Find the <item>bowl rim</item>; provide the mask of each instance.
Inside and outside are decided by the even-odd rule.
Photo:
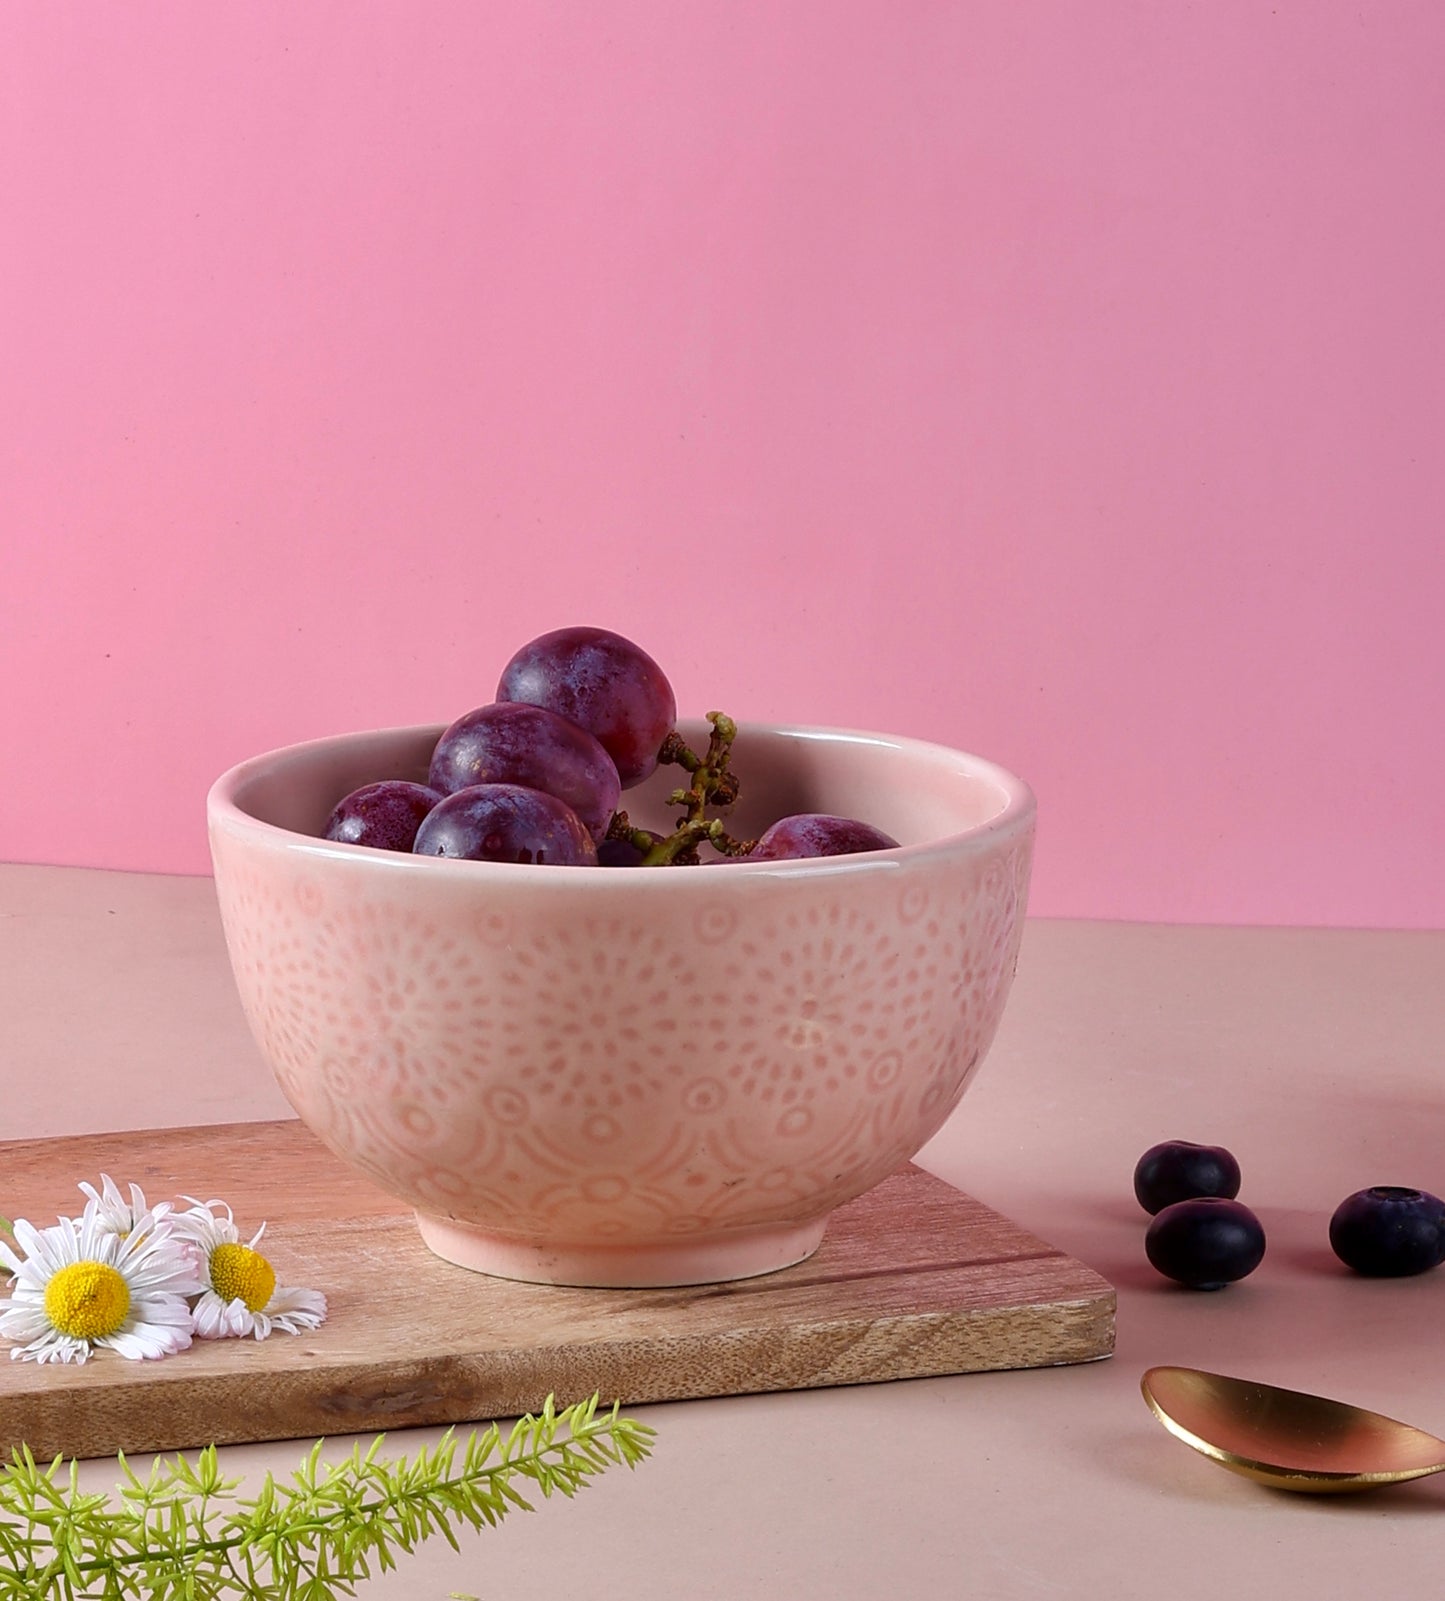
[[[579,873],[596,882],[615,880],[656,893],[658,885],[695,882],[694,873],[626,872],[597,866],[553,864],[541,875],[534,864],[471,861],[390,851],[314,837],[260,819],[238,806],[235,795],[246,782],[284,762],[348,744],[442,734],[450,723],[439,722],[354,730],[291,743],[250,756],[226,769],[210,786],[206,800],[208,827],[310,857],[374,862],[378,869],[393,871],[438,871],[457,878],[460,873],[487,877],[521,875],[557,888],[576,885]],[[853,728],[749,720],[741,731],[797,740],[879,746],[954,765],[997,786],[1007,798],[999,812],[981,824],[936,838],[889,849],[838,856],[771,861],[734,861],[720,880],[706,874],[705,883],[728,883],[754,877],[797,878],[892,871],[939,856],[980,852],[1033,827],[1038,804],[1032,786],[1001,764],[963,749],[913,737]],[[703,718],[678,718],[679,729],[708,728]]]

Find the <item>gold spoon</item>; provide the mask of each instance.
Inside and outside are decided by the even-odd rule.
[[[1310,1394],[1185,1367],[1160,1366],[1149,1369],[1140,1380],[1144,1398],[1162,1425],[1183,1442],[1230,1470],[1280,1490],[1338,1494],[1398,1483],[1445,1471],[1445,1440],[1372,1411]]]

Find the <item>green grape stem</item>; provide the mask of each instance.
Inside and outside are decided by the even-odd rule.
[[[646,853],[654,842],[650,833],[646,830],[632,825],[627,812],[619,809],[612,816],[604,838],[623,841],[630,844],[641,853]]]
[[[156,1458],[145,1480],[120,1456],[120,1504],[79,1490],[77,1462],[59,1457],[43,1468],[23,1445],[0,1471],[0,1601],[325,1601],[355,1594],[356,1583],[396,1566],[396,1557],[438,1532],[457,1550],[456,1530],[494,1525],[511,1510],[532,1510],[515,1481],[531,1483],[542,1496],[571,1496],[610,1465],[634,1467],[650,1453],[653,1430],[612,1408],[599,1414],[597,1396],[557,1412],[550,1396],[539,1414],[521,1418],[504,1439],[495,1423],[460,1442],[450,1429],[435,1446],[393,1463],[381,1458],[382,1436],[336,1463],[322,1464],[319,1439],[286,1486],[266,1475],[255,1498],[235,1498],[238,1480],[222,1478],[215,1446],[195,1457]]]
[[[697,847],[706,840],[728,855],[743,854],[744,850],[727,835],[718,820],[706,817],[708,806],[729,807],[737,800],[741,785],[729,766],[732,745],[738,731],[735,722],[725,714],[716,711],[706,714],[712,729],[706,754],[698,756],[675,731],[667,736],[659,752],[659,764],[681,766],[692,778],[689,786],[674,790],[668,797],[668,805],[683,808],[684,815],[671,835],[644,851],[642,866],[668,865],[697,860]]]

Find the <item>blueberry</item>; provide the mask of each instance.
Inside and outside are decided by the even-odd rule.
[[[1380,1186],[1358,1191],[1339,1204],[1330,1221],[1329,1236],[1332,1249],[1344,1264],[1362,1275],[1381,1277],[1407,1276],[1424,1272],[1445,1262],[1445,1203],[1431,1194],[1411,1188]]]
[[[1191,1289],[1213,1290],[1245,1277],[1257,1267],[1265,1254],[1265,1234],[1257,1217],[1246,1205],[1226,1197],[1201,1197],[1176,1202],[1161,1209],[1146,1230],[1145,1248],[1149,1261],[1161,1274]]]
[[[1239,1163],[1225,1148],[1174,1140],[1154,1145],[1139,1159],[1134,1172],[1134,1190],[1139,1203],[1148,1213],[1157,1214],[1165,1207],[1183,1200],[1204,1197],[1232,1199],[1238,1194],[1241,1178]]]

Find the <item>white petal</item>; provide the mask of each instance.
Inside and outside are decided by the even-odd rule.
[[[39,1337],[52,1327],[42,1305],[11,1302],[0,1315],[0,1336],[13,1342],[24,1343]]]
[[[50,1328],[45,1335],[22,1347],[18,1345],[11,1350],[12,1359],[32,1360],[42,1364],[48,1361],[57,1361],[63,1363],[84,1363],[91,1355],[91,1347],[86,1341],[62,1334]]]
[[[14,1283],[12,1293],[5,1305],[13,1306],[42,1307],[44,1299],[44,1286],[18,1280]]]
[[[113,1335],[100,1338],[95,1343],[108,1346],[127,1359],[136,1360],[158,1359],[188,1348],[192,1342],[188,1317],[184,1327],[161,1326],[149,1321],[138,1321],[132,1326],[125,1327]]]
[[[246,1307],[244,1301],[237,1299],[227,1303],[213,1290],[207,1290],[199,1299],[190,1312],[197,1337],[212,1339],[244,1336],[251,1333],[254,1325],[253,1316]]]
[[[117,1265],[135,1294],[166,1292],[184,1296],[198,1293],[204,1288],[205,1277],[198,1253],[192,1243],[157,1233]]]
[[[109,1231],[124,1234],[132,1228],[135,1218],[145,1213],[147,1209],[143,1192],[134,1183],[130,1187],[130,1199],[128,1203],[115,1180],[108,1174],[101,1174],[101,1190],[84,1181],[77,1185],[98,1215],[102,1226]]]
[[[113,1266],[120,1254],[121,1237],[107,1227],[98,1210],[88,1204],[79,1222],[75,1238],[76,1260],[93,1261]]]
[[[25,1219],[18,1219],[13,1223],[12,1233],[27,1260],[36,1264],[43,1270],[47,1278],[61,1267],[77,1259],[74,1253],[74,1223],[68,1220],[43,1230],[37,1229]]]
[[[195,1203],[188,1211],[172,1214],[170,1220],[178,1236],[195,1241],[208,1256],[220,1243],[239,1243],[239,1233],[224,1202],[212,1201],[205,1203]],[[224,1218],[215,1216],[213,1208],[223,1208],[226,1214]]]
[[[300,1288],[285,1288],[276,1290],[263,1310],[266,1316],[287,1333],[293,1334],[316,1328],[326,1319],[328,1307],[326,1297],[321,1292]]]
[[[189,1303],[184,1297],[167,1293],[154,1293],[133,1301],[130,1321],[143,1321],[189,1329],[191,1325],[191,1313]]]

